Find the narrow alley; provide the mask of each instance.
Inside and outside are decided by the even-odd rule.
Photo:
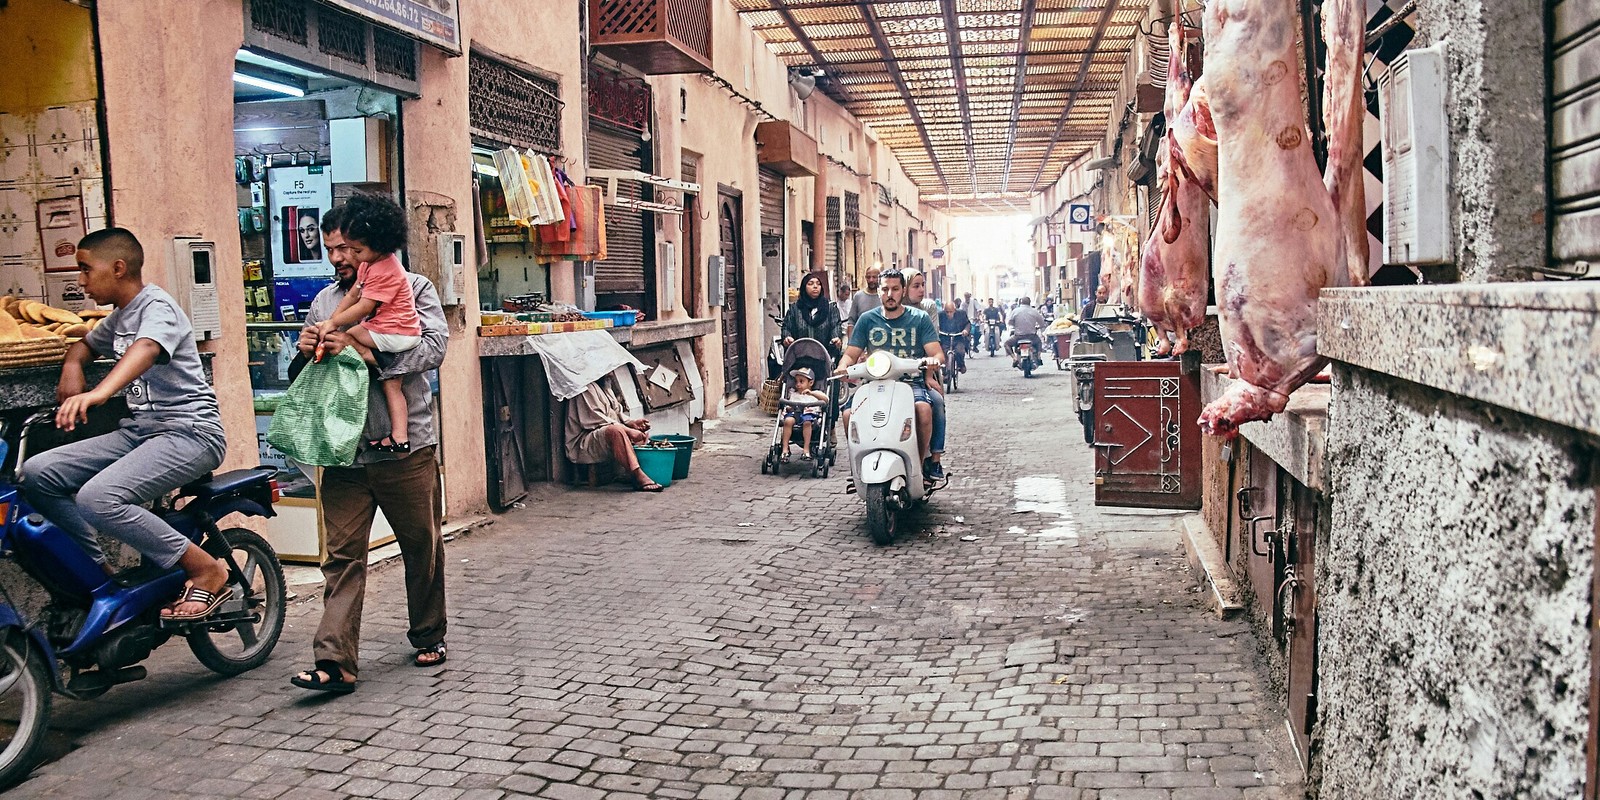
[[[451,661],[441,669],[412,668],[403,629],[403,588],[398,563],[378,571],[370,587],[360,690],[343,698],[309,697],[286,682],[306,658],[320,601],[308,598],[290,609],[290,628],[266,667],[221,681],[176,647],[155,654],[148,679],[86,704],[59,699],[48,762],[12,797],[749,798],[1066,798],[1100,800],[1294,797],[1298,772],[1280,717],[1264,694],[1247,622],[1217,620],[1193,594],[1172,514],[1094,509],[1091,456],[1069,412],[1069,375],[1050,366],[1028,381],[999,358],[978,357],[950,404],[952,482],[889,548],[874,547],[863,532],[861,503],[844,491],[843,469],[828,480],[758,474],[771,420],[755,411],[734,414],[708,434],[689,478],[658,495],[547,486],[520,509],[450,544]]]

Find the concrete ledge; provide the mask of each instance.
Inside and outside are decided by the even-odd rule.
[[[1240,587],[1227,567],[1225,557],[1199,515],[1187,515],[1183,521],[1182,539],[1189,563],[1198,584],[1206,596],[1208,604],[1220,618],[1229,619],[1241,613],[1245,608]]]
[[[684,320],[648,322],[617,330],[630,331],[629,338],[624,341],[636,347],[664,342],[698,337],[712,333],[715,326],[712,319],[690,319]]]
[[[1331,387],[1326,384],[1308,384],[1293,393],[1285,411],[1266,422],[1251,422],[1240,427],[1240,434],[1266,456],[1293,475],[1297,481],[1314,490],[1323,491],[1326,485],[1325,444],[1325,427],[1328,405],[1331,398]],[[1220,396],[1234,380],[1225,376],[1207,371],[1202,372],[1201,388],[1203,401],[1208,403]]]
[[[1592,368],[1600,354],[1600,287],[1590,282],[1542,282],[1324,290],[1319,310],[1318,347],[1322,354],[1335,360],[1591,433],[1600,435],[1600,372]]]

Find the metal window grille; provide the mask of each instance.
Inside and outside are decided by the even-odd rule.
[[[619,73],[590,66],[588,95],[591,117],[626,129],[643,132],[648,131],[650,123],[651,93],[650,87],[641,80],[627,78]]]
[[[827,197],[826,212],[826,230],[829,232],[836,232],[841,230],[841,198],[834,196]]]
[[[404,35],[311,0],[245,0],[244,42],[246,46],[288,57],[332,74],[363,81],[406,95],[418,95],[419,42]]]
[[[318,46],[322,53],[356,64],[364,65],[367,60],[367,46],[366,37],[368,25],[361,20],[343,12],[325,8],[318,11]]]
[[[308,29],[307,12],[304,0],[254,0],[250,6],[250,25],[257,31],[304,45],[308,43]]]
[[[418,55],[417,43],[409,38],[382,28],[373,27],[373,62],[377,71],[413,81],[417,79]]]
[[[560,126],[562,109],[558,83],[523,71],[496,59],[474,52],[469,54],[469,125],[474,136],[495,142],[529,148],[549,155],[559,155],[561,148]]]
[[[845,230],[861,230],[860,217],[860,198],[858,193],[845,192],[843,198],[843,222]]]
[[[878,202],[884,205],[894,205],[894,199],[887,186],[880,184],[876,184],[878,196]]]

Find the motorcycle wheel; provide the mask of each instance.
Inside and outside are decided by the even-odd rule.
[[[1031,378],[1035,363],[1032,357],[1025,355],[1020,362],[1025,378]]]
[[[869,534],[875,545],[886,546],[892,543],[896,532],[897,516],[889,501],[889,488],[885,483],[866,487],[865,498],[867,509],[867,525]]]
[[[40,649],[22,633],[14,631],[0,648],[0,744],[0,788],[9,788],[28,776],[34,764],[35,756],[47,729],[51,700],[51,681],[48,666]]]
[[[1085,409],[1078,412],[1079,419],[1083,430],[1085,444],[1093,444],[1095,440],[1094,431],[1094,426],[1093,411]]]
[[[247,609],[253,613],[254,619],[237,623],[195,628],[187,637],[191,651],[204,666],[223,676],[235,676],[256,668],[268,659],[283,630],[287,592],[282,567],[273,549],[262,537],[246,529],[234,528],[222,532],[232,548],[233,558],[245,578],[243,587],[237,582],[230,583],[236,598],[244,596]],[[233,606],[231,600],[224,608]]]

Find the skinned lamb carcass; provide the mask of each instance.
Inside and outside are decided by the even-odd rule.
[[[1267,419],[1285,408],[1290,393],[1313,377],[1326,363],[1316,349],[1316,309],[1322,288],[1349,285],[1345,248],[1337,211],[1316,166],[1305,121],[1297,61],[1298,4],[1293,0],[1212,0],[1205,13],[1207,83],[1219,144],[1218,223],[1214,267],[1222,332],[1231,375],[1238,379],[1223,396],[1203,409],[1200,422],[1204,432],[1232,436],[1244,422]]]
[[[1175,168],[1172,154],[1179,151],[1176,134],[1169,129],[1158,156],[1158,178],[1162,203],[1158,221],[1145,245],[1139,284],[1140,309],[1161,332],[1173,335],[1175,345],[1169,347],[1163,335],[1160,354],[1187,352],[1189,331],[1204,322],[1209,281],[1210,197],[1195,177],[1181,167]],[[1177,119],[1188,104],[1192,82],[1186,66],[1183,25],[1177,20],[1171,26],[1171,53],[1168,70],[1165,114],[1170,119]]]
[[[1324,34],[1327,50],[1327,66],[1325,76],[1324,121],[1328,136],[1328,157],[1324,182],[1337,211],[1345,248],[1346,268],[1352,285],[1366,285],[1369,280],[1369,245],[1363,163],[1365,151],[1364,132],[1364,67],[1366,4],[1363,0],[1326,0],[1322,6]]]

